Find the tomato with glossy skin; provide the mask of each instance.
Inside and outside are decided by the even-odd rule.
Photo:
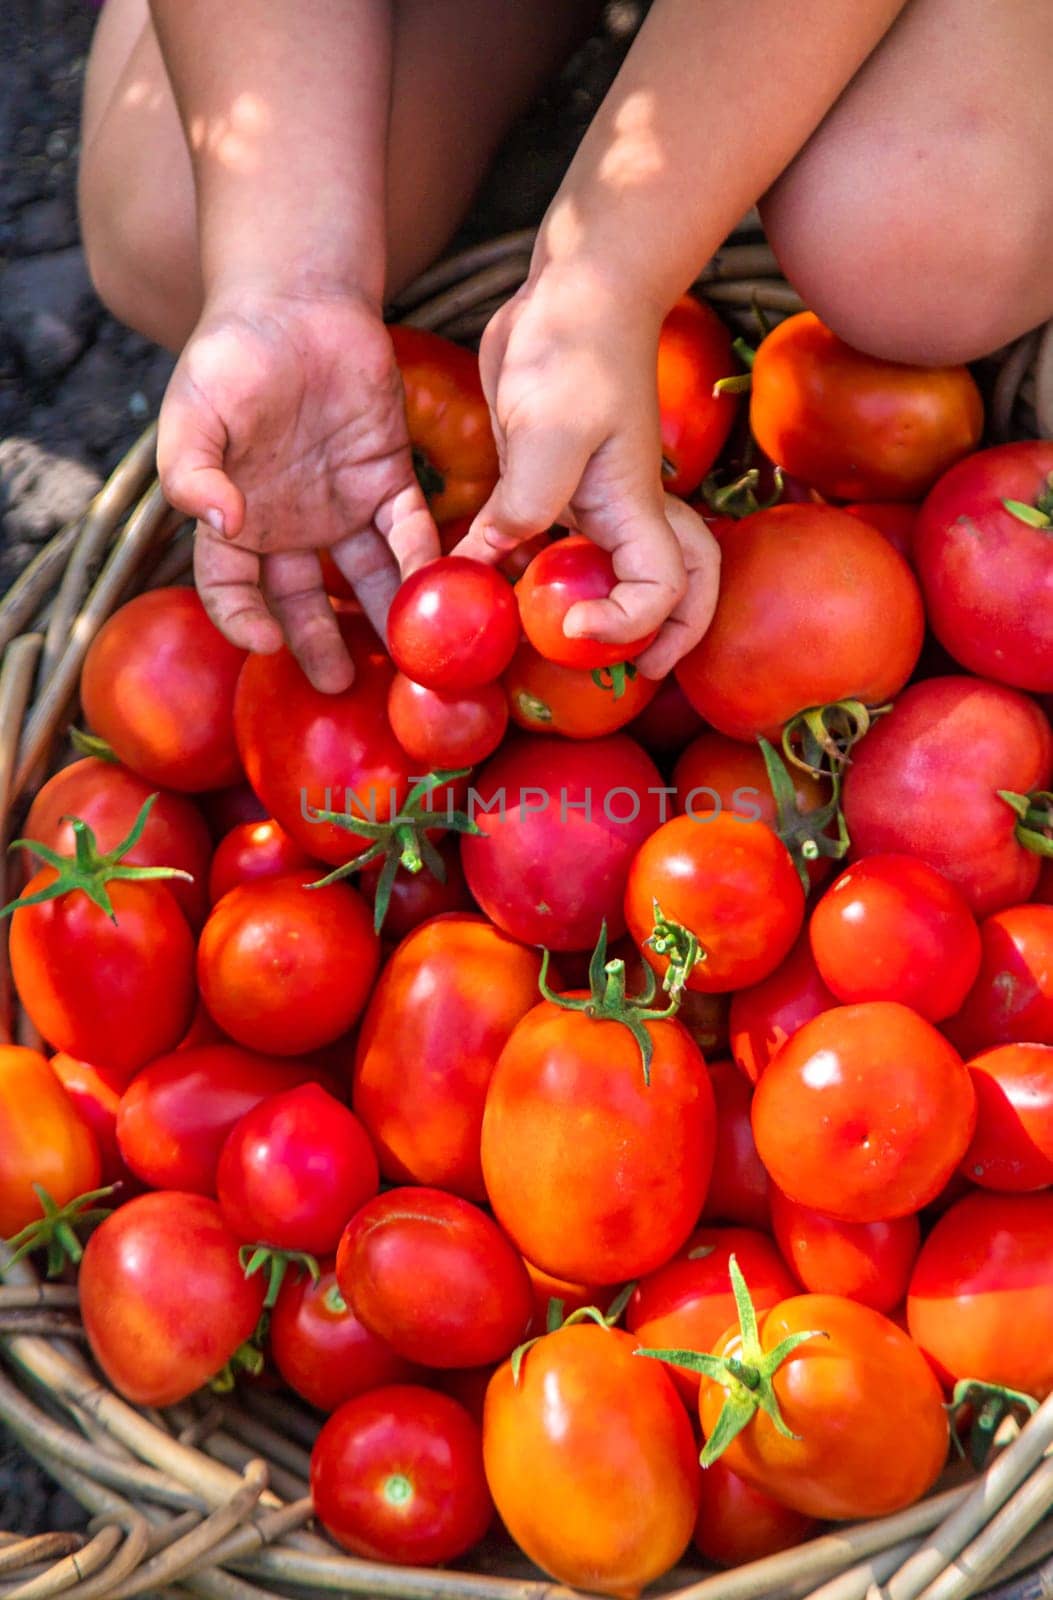
[[[714,392],[715,383],[737,371],[729,330],[707,303],[684,294],[664,318],[659,335],[657,376],[663,464],[662,473],[664,490],[683,498],[695,492],[719,455],[734,423],[738,402],[734,393]]]
[[[755,1307],[764,1311],[796,1293],[797,1284],[767,1233],[741,1227],[704,1226],[696,1230],[674,1257],[639,1281],[626,1307],[626,1328],[643,1347],[709,1351],[735,1320],[736,1310],[729,1268],[730,1257],[734,1256],[748,1282]],[[700,1381],[697,1373],[671,1364],[665,1368],[689,1407],[697,1407]]]
[[[444,865],[446,881],[441,881],[426,868],[415,874],[400,871],[393,883],[382,930],[385,941],[399,940],[423,923],[439,916],[460,912],[473,912],[476,908],[466,883],[461,863],[458,835],[450,833],[432,841]],[[370,906],[374,905],[384,861],[379,859],[362,868],[358,878],[358,888]]]
[[[224,1223],[217,1203],[200,1195],[169,1191],[136,1196],[99,1225],[87,1243],[79,1273],[80,1304],[85,1331],[94,1357],[118,1392],[136,1405],[163,1406],[178,1403],[217,1374],[254,1331],[261,1313],[265,1287],[258,1275],[247,1280],[238,1258],[239,1244]]]
[[[479,916],[453,915],[433,919],[410,934],[386,963],[363,1018],[355,1056],[352,1103],[376,1147],[382,1173],[389,1181],[422,1183],[487,1203],[479,1151],[485,1097],[496,1062],[515,1025],[537,1002],[540,954],[513,941]]]
[[[702,720],[687,699],[675,675],[671,674],[657,683],[657,691],[650,703],[634,718],[627,731],[656,761],[664,764],[674,759],[704,728]]]
[[[693,1538],[695,1546],[706,1560],[722,1567],[731,1567],[758,1560],[796,1546],[813,1536],[817,1529],[816,1519],[791,1509],[774,1497],[750,1485],[718,1458],[702,1472],[699,1513]]]
[[[568,635],[563,627],[569,610],[579,602],[606,599],[619,583],[611,553],[581,535],[572,534],[546,547],[536,556],[518,582],[515,591],[522,627],[529,641],[543,657],[561,666],[591,671],[634,660],[654,640],[657,630],[628,643],[609,643],[589,637]]]
[[[936,1223],[922,1247],[909,1287],[907,1313],[911,1336],[933,1364],[946,1386],[965,1378],[1011,1387],[1041,1400],[1053,1390],[1053,1342],[1048,1335],[1053,1322],[1053,1193],[1018,1195],[975,1192],[956,1202]]]
[[[271,1356],[284,1382],[308,1403],[328,1413],[358,1395],[387,1385],[412,1382],[418,1371],[359,1321],[339,1290],[333,1261],[322,1263],[316,1281],[308,1274],[291,1272],[284,1278],[269,1321],[269,1345]]]
[[[122,763],[154,785],[185,792],[213,789],[235,783],[242,773],[233,731],[234,690],[247,653],[233,646],[211,622],[195,589],[163,588],[142,593],[125,603],[105,622],[87,651],[79,685],[87,724],[110,745]]]
[[[497,481],[499,468],[489,412],[479,373],[476,354],[432,332],[398,325],[388,327],[402,379],[406,405],[407,426],[417,471],[435,521],[441,525],[457,517],[473,516],[485,503]]]
[[[10,961],[14,983],[23,1007],[38,1031],[54,1048],[129,1077],[151,1059],[178,1044],[190,1024],[194,1006],[194,937],[179,905],[164,882],[117,880],[107,885],[115,920],[79,890],[13,911],[10,923]],[[51,885],[58,875],[49,865],[34,876],[23,891],[26,898]]]
[[[515,592],[506,578],[492,567],[463,556],[445,556],[425,564],[404,581],[393,600],[387,623],[389,649],[398,669],[415,682],[430,689],[453,692],[476,689],[499,678],[513,656],[520,634]]]
[[[198,953],[198,981],[203,1001],[221,1029],[240,1044],[276,1055],[298,1055],[339,1039],[357,1020],[370,993],[379,962],[379,944],[368,907],[360,896],[343,881],[318,889],[305,888],[300,875],[256,880],[231,889],[213,909],[202,933]]]
[[[192,881],[172,878],[167,885],[194,930],[200,929],[208,910],[207,888],[211,842],[206,824],[194,801],[181,794],[161,791],[125,766],[95,757],[87,757],[64,768],[47,780],[35,796],[22,831],[24,836],[67,856],[75,853],[75,838],[70,819],[77,816],[91,828],[101,853],[114,849],[130,834],[147,799],[156,795],[140,839],[122,859],[132,866],[168,866],[190,873]]]
[[[841,873],[812,911],[809,940],[821,979],[842,1003],[890,999],[913,1008],[932,1023],[947,1019],[960,1008],[980,969],[981,945],[976,921],[963,894],[934,868],[908,855],[878,854],[864,858]]]
[[[556,951],[592,949],[605,920],[612,940],[625,930],[623,898],[631,861],[638,848],[658,825],[664,800],[661,775],[649,757],[624,734],[590,741],[522,737],[508,742],[478,774],[472,793],[472,814],[483,834],[461,838],[461,856],[469,888],[482,910],[498,927],[523,943],[544,945]]]
[[[355,668],[353,686],[339,694],[322,693],[312,687],[287,648],[270,655],[250,655],[238,681],[234,713],[238,747],[252,786],[270,813],[309,856],[338,866],[364,852],[372,842],[334,823],[319,821],[318,811],[336,811],[383,824],[399,809],[410,791],[414,766],[395,738],[387,718],[387,699],[395,668],[365,618],[344,614],[338,621]]]
[[[915,1012],[895,1002],[877,1001],[837,1008],[808,1022],[785,1044],[760,1078],[754,1095],[752,1117],[758,1152],[775,1184],[798,1203],[851,1223],[884,1221],[915,1212],[938,1196],[968,1147],[976,1123],[976,1100],[969,1075],[956,1051],[933,1026]]]
[[[247,822],[234,827],[217,845],[208,875],[208,899],[213,906],[231,889],[245,883],[298,873],[306,884],[324,875],[324,871],[272,817],[263,821]]]
[[[1013,1192],[1029,1192],[1053,1185],[1053,1044],[1013,1043],[986,1050],[967,1063],[977,1097],[978,1113],[976,1131],[960,1167],[963,1174],[982,1188]]]
[[[630,723],[658,692],[659,681],[636,674],[626,676],[624,691],[616,697],[610,688],[597,683],[588,670],[566,667],[548,660],[525,638],[519,645],[502,679],[511,720],[526,731],[557,734],[570,738],[587,740],[611,734]]]
[[[898,1326],[872,1308],[839,1296],[810,1294],[787,1299],[758,1317],[760,1344],[766,1354],[793,1333],[824,1332],[797,1347],[777,1370],[771,1383],[785,1424],[797,1438],[780,1436],[770,1417],[760,1410],[722,1454],[726,1465],[750,1483],[803,1514],[827,1520],[851,1520],[888,1515],[917,1501],[934,1484],[946,1461],[950,1431],[940,1388],[924,1355]],[[703,1433],[711,1438],[728,1391],[724,1383],[704,1377],[701,1382],[699,1409]],[[719,1341],[715,1355],[742,1359],[744,1339],[735,1327]]]
[[[339,1244],[336,1269],[341,1291],[365,1326],[381,1336],[404,1358],[430,1368],[472,1367],[504,1358],[524,1336],[533,1312],[533,1297],[523,1260],[497,1224],[478,1207],[454,1195],[424,1186],[391,1189],[365,1204],[348,1223]]]
[[[801,710],[849,698],[877,707],[898,693],[914,669],[923,643],[924,623],[921,594],[909,567],[879,532],[830,506],[782,505],[747,516],[723,546],[720,599],[710,629],[675,669],[691,705],[720,732],[749,742],[761,735],[777,741],[784,725]]]
[[[1053,441],[1027,440],[997,446],[971,455],[947,472],[926,497],[918,521],[915,556],[930,628],[956,661],[968,670],[1024,690],[1053,692],[1053,451]],[[1035,520],[1030,522],[1005,507],[1006,499],[1030,509]]]
[[[768,1175],[756,1150],[750,1119],[752,1088],[732,1061],[718,1061],[709,1065],[709,1078],[715,1094],[717,1121],[716,1153],[711,1179],[702,1214],[704,1219],[767,1230],[771,1224]]]
[[[766,825],[725,811],[697,821],[688,816],[674,818],[655,831],[642,845],[631,864],[625,898],[625,918],[633,938],[657,972],[664,975],[669,961],[646,945],[655,925],[655,901],[665,918],[688,929],[699,940],[704,956],[688,976],[687,988],[701,992],[725,992],[758,982],[776,969],[789,952],[801,928],[805,907],[804,891],[788,849]]]
[[[226,1136],[243,1115],[263,1099],[320,1076],[310,1063],[278,1059],[225,1042],[181,1049],[152,1061],[124,1090],[117,1115],[117,1133],[120,1152],[128,1167],[150,1187],[195,1192],[214,1197],[217,1166]]]
[[[490,1082],[483,1118],[481,1151],[484,1179],[496,1217],[528,1259],[561,1278],[584,1283],[616,1284],[658,1267],[684,1242],[699,1215],[710,1179],[715,1147],[715,1100],[702,1057],[687,1032],[675,1020],[643,1022],[654,1050],[647,1084],[639,1046],[625,1024],[543,1000],[518,1023],[502,1052]]]
[[[944,1031],[964,1056],[970,1056],[995,1045],[1020,1042],[1053,1044],[1053,905],[1024,904],[998,911],[980,923],[982,957],[977,979],[957,1014],[946,1023]]]
[[[913,546],[919,510],[919,504],[889,501],[859,502],[843,506],[844,511],[875,528],[883,534],[904,559],[913,566]]]
[[[503,738],[508,722],[508,706],[501,686],[496,681],[460,692],[429,689],[400,673],[393,678],[388,701],[388,718],[401,745],[418,765],[422,773],[473,766],[493,753]]]
[[[844,784],[842,802],[854,858],[897,851],[921,858],[961,889],[977,918],[1027,899],[1038,880],[1040,860],[1015,837],[1016,815],[999,796],[999,790],[1027,793],[1047,788],[1053,774],[1053,731],[1038,704],[1018,691],[972,677],[954,675],[929,679],[906,689],[890,713],[880,719],[856,748]]]
[[[983,402],[967,366],[919,367],[862,354],[841,340],[811,312],[801,312],[784,320],[761,342],[752,369],[750,425],[760,447],[783,468],[829,496],[843,500],[917,500],[949,467],[977,446],[983,427]]]
[[[121,1073],[107,1072],[61,1052],[50,1058],[49,1066],[70,1099],[80,1119],[91,1131],[98,1147],[100,1162],[100,1183],[104,1185],[121,1185],[117,1201],[123,1201],[130,1193],[138,1191],[139,1185],[121,1156],[117,1137],[116,1122],[121,1096]],[[94,1186],[86,1183],[80,1192]]]
[[[699,1466],[690,1422],[670,1380],[658,1364],[633,1359],[634,1341],[619,1330],[582,1323],[566,1327],[539,1340],[525,1355],[516,1384],[508,1362],[494,1374],[487,1392],[483,1426],[484,1462],[498,1513],[525,1554],[560,1582],[630,1600],[677,1561],[688,1544],[697,1513]]]
[[[806,1291],[843,1296],[888,1314],[903,1303],[921,1241],[920,1227],[916,1214],[885,1221],[856,1223],[842,1221],[791,1200],[773,1185],[771,1191],[771,1222],[782,1255]]]
[[[8,1044],[0,1045],[0,1238],[9,1238],[43,1214],[32,1184],[40,1183],[59,1206],[99,1186],[101,1165],[96,1137],[42,1054],[29,1048]]]
[[[812,952],[807,928],[785,959],[771,975],[754,986],[736,991],[731,1000],[729,1020],[729,1040],[732,1055],[738,1068],[755,1084],[781,1046],[804,1024],[825,1011],[835,1009],[838,1003],[821,980]]]

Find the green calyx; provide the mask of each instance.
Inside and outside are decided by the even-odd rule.
[[[553,713],[548,704],[524,691],[518,691],[514,697],[516,706],[522,715],[534,723],[551,723],[553,719]]]
[[[655,1010],[651,1004],[657,992],[657,981],[648,967],[645,991],[636,997],[626,994],[625,962],[619,958],[607,960],[608,937],[605,920],[589,964],[589,994],[587,998],[575,998],[554,992],[548,985],[550,951],[544,950],[539,978],[539,989],[544,999],[563,1009],[580,1012],[597,1021],[615,1021],[628,1028],[639,1048],[645,1083],[649,1087],[654,1048],[646,1024],[671,1019],[678,1010],[687,976],[702,954],[696,937],[676,924],[665,922],[655,901],[656,928],[648,942],[660,954],[670,954],[670,967],[664,984],[670,999],[665,1007]],[[656,938],[664,943],[661,950],[655,942]]]
[[[308,1273],[313,1283],[317,1282],[320,1275],[320,1268],[315,1257],[305,1252],[284,1250],[264,1244],[246,1244],[239,1249],[239,1261],[247,1279],[264,1270],[269,1280],[263,1306],[265,1313],[274,1306],[287,1272],[291,1267],[299,1278]]]
[[[564,1317],[564,1302],[555,1296],[548,1301],[545,1334],[537,1335],[519,1345],[510,1356],[513,1384],[518,1387],[523,1361],[529,1350],[548,1335],[582,1322],[590,1321],[607,1330],[617,1325],[636,1287],[636,1281],[630,1281],[620,1290],[605,1313],[593,1305],[580,1308]]]
[[[740,1356],[724,1357],[695,1351],[636,1348],[634,1355],[665,1361],[720,1383],[727,1393],[715,1427],[699,1458],[705,1468],[721,1457],[733,1440],[750,1424],[758,1411],[764,1411],[783,1438],[798,1439],[783,1419],[774,1388],[774,1375],[798,1347],[814,1339],[829,1337],[824,1330],[804,1331],[790,1335],[768,1352],[763,1350],[758,1331],[756,1312],[735,1255],[729,1258],[729,1272],[740,1325]]]
[[[594,669],[591,674],[592,680],[598,688],[610,692],[616,701],[624,695],[628,683],[637,677],[637,669],[632,663],[620,662],[610,666]]]
[[[340,812],[319,810],[316,820],[335,824],[370,842],[365,851],[306,887],[312,889],[326,887],[345,878],[376,860],[383,859],[374,904],[374,929],[379,935],[385,921],[395,881],[400,868],[414,875],[426,868],[439,883],[446,883],[446,866],[428,834],[436,830],[465,834],[481,834],[483,830],[463,811],[433,811],[424,804],[436,789],[467,776],[471,768],[431,773],[414,786],[397,815],[382,823]]]
[[[257,1378],[262,1373],[265,1363],[264,1355],[254,1335],[252,1339],[246,1341],[236,1349],[234,1353],[209,1382],[208,1386],[214,1393],[222,1395],[231,1393],[235,1387],[237,1376],[243,1372]]]
[[[91,757],[103,760],[110,764],[120,765],[119,759],[109,744],[100,737],[73,726],[69,731],[69,739],[74,750],[82,757]]]
[[[846,699],[823,706],[808,708],[787,721],[782,734],[782,750],[788,762],[816,777],[839,775],[850,762],[852,749],[868,732],[874,720],[892,709],[890,704],[869,708],[856,699]]]
[[[958,1413],[967,1406],[971,1414],[968,1458],[977,1471],[984,1469],[1002,1425],[1010,1415],[1024,1422],[1038,1410],[1039,1402],[1031,1395],[1002,1386],[978,1380],[964,1379],[955,1385],[950,1403],[946,1407],[951,1419],[951,1437],[957,1451],[963,1458],[967,1455],[959,1432]]]
[[[714,384],[713,395],[746,393],[751,389],[752,379],[752,370],[756,356],[756,350],[744,337],[738,337],[733,341],[732,348],[746,369],[743,373],[733,375],[719,380]],[[761,317],[762,332],[767,332]]]
[[[414,472],[420,487],[429,504],[445,491],[446,483],[445,477],[430,458],[418,447],[414,446],[412,450],[412,456]]]
[[[67,1264],[78,1265],[83,1255],[83,1246],[77,1232],[81,1228],[90,1228],[110,1215],[113,1208],[95,1205],[98,1201],[107,1199],[113,1195],[117,1186],[111,1185],[88,1191],[59,1206],[44,1187],[34,1182],[32,1187],[41,1205],[42,1215],[3,1243],[9,1254],[9,1266],[38,1250],[45,1249],[47,1253],[47,1274],[49,1278],[59,1275]]]
[[[1005,510],[1018,520],[1035,529],[1047,531],[1053,526],[1053,472],[1046,476],[1045,485],[1032,504],[1011,499],[1003,499],[1002,504]]]
[[[831,784],[831,796],[826,804],[804,813],[799,810],[793,781],[784,762],[769,742],[761,737],[759,743],[776,805],[778,835],[790,853],[806,896],[811,889],[808,865],[821,857],[841,860],[849,850],[850,842],[840,804],[841,780],[838,771],[824,775]],[[836,836],[830,836],[829,829],[836,826]]]
[[[730,483],[722,485],[714,473],[707,477],[702,486],[702,495],[708,508],[718,515],[740,520],[759,511],[769,509],[780,502],[783,491],[783,474],[779,467],[774,468],[772,493],[767,499],[761,500],[756,493],[760,480],[760,470],[752,466]]]
[[[79,818],[63,818],[71,822],[75,838],[75,854],[68,858],[37,842],[26,839],[15,839],[9,848],[22,848],[30,851],[57,872],[54,882],[31,894],[19,897],[0,909],[0,918],[18,909],[59,898],[79,889],[116,924],[116,917],[107,887],[112,881],[149,881],[179,879],[192,882],[192,875],[184,870],[160,866],[150,867],[128,865],[122,860],[140,841],[152,808],[158,797],[155,793],[145,801],[130,832],[124,840],[109,852],[99,852],[93,830]]]
[[[1027,795],[1009,791],[997,791],[998,795],[1012,810],[1018,819],[1014,831],[1016,839],[1023,847],[1040,856],[1053,857],[1053,791],[1034,791]]]

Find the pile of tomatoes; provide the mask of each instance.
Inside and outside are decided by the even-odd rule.
[[[0,1233],[78,1278],[93,1358],[119,1393],[141,1406],[172,1405],[205,1384],[285,1384],[321,1414],[311,1479],[318,1518],[343,1547],[373,1559],[426,1564],[454,1561],[498,1524],[560,1582],[632,1596],[695,1545],[708,1561],[730,1565],[797,1544],[823,1522],[890,1514],[930,1490],[970,1415],[977,1438],[1053,1389],[1053,442],[979,449],[983,404],[970,373],[894,367],[851,352],[809,315],[789,318],[755,352],[747,424],[729,334],[706,307],[685,300],[664,327],[658,365],[666,482],[706,514],[723,552],[722,591],[712,628],[664,683],[633,665],[650,640],[612,649],[563,626],[572,606],[608,596],[617,581],[609,556],[578,535],[546,529],[496,569],[448,554],[405,583],[390,615],[389,654],[330,571],[355,683],[337,696],[316,692],[288,653],[246,658],[216,633],[191,589],[152,590],[123,605],[92,642],[82,678],[83,752],[38,790],[22,829],[28,880],[10,919],[11,971],[23,1009],[48,1049],[0,1048]],[[399,333],[411,433],[448,552],[490,491],[497,469],[474,358],[430,335]]]

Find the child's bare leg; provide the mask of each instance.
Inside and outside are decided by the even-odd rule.
[[[963,361],[991,351],[1053,314],[1053,123],[1047,109],[1053,49],[1049,0],[913,0],[761,206],[766,226],[783,268],[808,304],[850,343],[887,358],[934,363]]]
[[[436,256],[458,225],[504,132],[595,20],[600,6],[589,0],[463,0],[439,6],[432,0],[396,0],[392,116],[389,149],[388,292],[407,282]],[[80,195],[82,229],[92,274],[101,297],[120,319],[173,349],[182,347],[202,307],[190,158],[145,0],[107,0],[89,62],[85,99]]]

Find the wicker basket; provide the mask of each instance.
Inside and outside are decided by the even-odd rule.
[[[388,1567],[347,1557],[309,1523],[308,1460],[319,1418],[287,1399],[251,1389],[231,1400],[199,1397],[161,1413],[132,1407],[109,1389],[85,1356],[75,1287],[42,1284],[25,1262],[4,1272],[0,1290],[0,1417],[54,1478],[93,1514],[86,1534],[0,1535],[0,1594],[30,1600],[62,1593],[83,1600],[196,1595],[225,1600],[338,1592],[419,1600],[572,1600],[572,1592],[545,1579],[508,1545],[485,1547],[455,1572]],[[891,1600],[964,1600],[995,1583],[1000,1600],[1040,1600],[1053,1594],[1053,1397],[1003,1449],[979,1481],[954,1468],[931,1497],[895,1517],[839,1529],[779,1556],[715,1576],[683,1565],[660,1586],[684,1600],[864,1600],[877,1592]],[[82,516],[45,546],[0,604],[0,798],[6,842],[36,786],[63,757],[85,651],[103,621],[133,592],[184,579],[190,567],[190,530],[165,504],[154,475],[155,430],[145,433]],[[401,320],[470,342],[526,274],[533,235],[523,231],[451,258],[428,272],[394,309]],[[1005,350],[989,368],[989,434],[994,439],[1053,431],[1053,323]],[[776,318],[801,307],[762,238],[748,222],[704,270],[698,287],[731,320],[752,332],[757,305]],[[13,1006],[7,962],[0,960],[0,1030],[26,1044],[40,1042]],[[0,879],[14,871],[0,851]]]

